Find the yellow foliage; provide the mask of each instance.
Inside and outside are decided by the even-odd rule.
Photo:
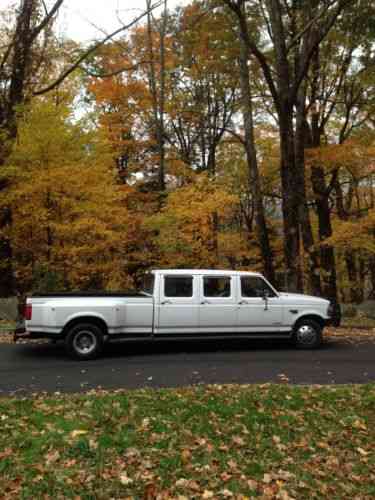
[[[127,248],[136,233],[137,219],[129,215],[126,204],[132,188],[116,185],[111,157],[101,138],[78,123],[73,123],[70,108],[58,107],[46,101],[36,103],[31,109],[25,110],[20,122],[19,135],[6,171],[12,186],[3,202],[11,206],[13,219],[11,235],[17,274],[20,281],[30,287],[35,274],[41,269],[54,274],[61,288],[83,288],[96,287],[113,288],[126,285],[129,280],[125,269],[128,258]]]
[[[334,235],[325,241],[325,244],[334,245],[336,249],[363,250],[370,253],[375,253],[375,209],[370,209],[366,215],[356,219],[346,221],[340,220],[336,220],[334,226]]]
[[[161,264],[176,267],[193,267],[228,266],[230,261],[226,258],[228,251],[228,246],[223,234],[234,234],[229,224],[238,203],[238,198],[226,190],[206,174],[196,175],[194,182],[177,189],[169,194],[166,205],[160,213],[149,218],[145,223],[146,227],[155,231],[154,242],[158,250]],[[237,249],[232,249],[232,255],[237,253]]]

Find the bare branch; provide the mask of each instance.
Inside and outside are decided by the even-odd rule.
[[[244,0],[239,0],[236,2],[233,0],[222,0],[225,5],[237,16],[239,28],[243,36],[249,52],[255,56],[261,67],[265,78],[269,86],[276,107],[279,107],[279,97],[272,74],[271,68],[265,56],[258,47],[253,39],[250,37],[246,19],[243,10],[243,4]]]
[[[56,1],[49,13],[48,10],[46,14],[46,15],[39,25],[35,27],[31,34],[31,41],[35,40],[41,32],[51,20],[53,17],[58,11],[62,4],[63,4],[64,0],[56,0]],[[43,1],[44,8],[45,7],[46,9],[46,7]]]
[[[329,15],[326,21],[320,29],[316,31],[315,36],[306,49],[305,54],[301,63],[295,83],[293,87],[293,96],[296,96],[300,85],[306,74],[310,63],[314,53],[316,49],[319,45],[324,39],[327,35],[341,13],[346,6],[350,4],[354,0],[339,0],[337,8]]]
[[[4,67],[7,62],[10,55],[12,49],[14,45],[14,39],[8,46],[2,58],[0,65],[0,73],[3,71]]]
[[[66,70],[53,82],[46,87],[43,88],[34,92],[33,96],[41,95],[46,93],[52,90],[59,85],[72,73],[79,68],[83,61],[84,61],[99,48],[103,46],[107,42],[120,33],[129,29],[142,19],[142,18],[148,14],[148,11],[144,12],[128,24],[118,29],[100,41],[95,44],[90,48],[83,53],[74,64],[73,64]],[[153,10],[161,5],[159,1],[158,3],[151,7],[152,11]]]
[[[326,13],[328,9],[334,5],[337,1],[338,0],[333,0],[330,4],[323,9],[314,17],[310,20],[302,30],[302,31],[297,34],[291,41],[288,45],[287,48],[287,52],[289,52],[300,40],[305,34],[312,26],[314,24]]]
[[[110,78],[118,75],[124,72],[136,70],[140,67],[147,64],[150,64],[150,61],[142,61],[140,62],[130,66],[125,66],[123,67],[108,73],[98,73],[91,71],[87,68],[82,67],[81,69],[89,76],[96,78]]]
[[[44,0],[42,0],[42,4],[45,12],[45,15],[48,16],[48,10],[46,4]]]

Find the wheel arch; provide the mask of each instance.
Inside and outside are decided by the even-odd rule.
[[[326,323],[326,320],[321,316],[315,313],[306,313],[308,314],[304,314],[298,318],[295,322],[293,327],[294,329],[305,320],[310,320],[314,321],[319,324],[322,329],[323,329]]]
[[[62,331],[62,336],[65,337],[70,330],[72,328],[76,325],[82,323],[88,323],[93,324],[99,327],[102,331],[104,336],[108,334],[108,326],[104,319],[98,316],[88,314],[84,314],[73,318],[68,321],[64,327]]]

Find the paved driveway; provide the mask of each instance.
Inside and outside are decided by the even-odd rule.
[[[223,342],[185,343],[177,342],[160,343],[114,344],[107,346],[104,356],[100,359],[88,362],[73,361],[66,356],[62,346],[53,344],[0,344],[0,397],[12,393],[19,395],[43,391],[54,392],[78,392],[100,387],[104,389],[181,386],[202,383],[241,383],[289,382],[295,384],[334,384],[375,382],[375,342],[350,343],[340,341],[328,341],[319,351],[297,351],[291,345],[259,342]]]

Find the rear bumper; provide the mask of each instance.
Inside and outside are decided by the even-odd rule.
[[[25,327],[17,327],[13,333],[13,339],[15,343],[19,340],[26,339],[53,339],[58,340],[62,338],[61,335],[52,334],[41,332],[31,332],[27,331]]]
[[[16,327],[13,333],[13,338],[15,342],[20,338],[26,337],[28,333],[26,330],[24,321],[20,321],[22,322],[17,323]]]

